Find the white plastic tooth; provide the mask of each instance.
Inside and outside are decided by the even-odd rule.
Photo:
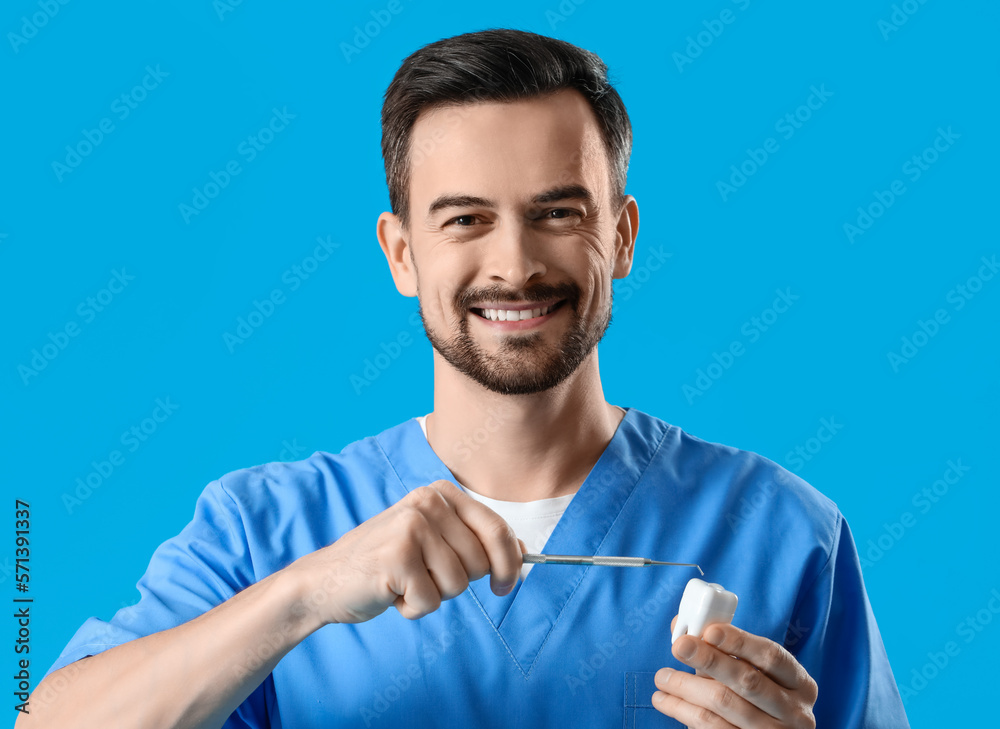
[[[681,598],[677,620],[671,639],[672,644],[681,636],[687,634],[700,638],[708,625],[715,623],[731,624],[738,602],[737,596],[716,583],[709,583],[693,577],[687,584]]]

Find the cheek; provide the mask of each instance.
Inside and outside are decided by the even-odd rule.
[[[446,287],[439,290],[435,297],[438,310],[436,314],[444,324],[450,328],[459,324],[467,312],[462,312],[457,309],[455,305],[456,290],[448,284]]]
[[[602,279],[595,282],[594,294],[592,304],[592,310],[594,314],[603,314],[611,302],[611,281]]]
[[[446,292],[453,298],[456,292],[465,290],[474,285],[481,266],[482,251],[479,245],[471,244],[460,245],[445,244],[438,247],[435,255],[427,261],[427,277],[439,291]]]
[[[607,254],[596,241],[585,249],[585,263],[575,277],[580,286],[584,289],[584,296],[589,296],[590,300],[589,307],[593,310],[603,309],[611,294],[611,264]]]
[[[454,251],[447,255],[435,256],[425,256],[418,264],[418,284],[424,310],[431,310],[436,318],[445,317],[449,322],[455,318],[455,302],[458,295],[474,285],[475,275],[474,261],[467,260],[468,256],[457,255]]]

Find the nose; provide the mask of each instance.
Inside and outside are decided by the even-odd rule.
[[[526,283],[534,277],[543,277],[547,270],[540,256],[541,242],[534,238],[531,232],[525,225],[516,223],[503,224],[486,243],[485,272],[492,282],[504,282],[513,288],[519,290],[523,289]]]

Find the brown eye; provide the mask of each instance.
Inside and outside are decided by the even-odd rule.
[[[459,216],[448,221],[447,225],[454,223],[461,220],[467,220],[471,223],[468,225],[459,224],[459,227],[470,227],[473,220],[475,220],[475,216],[471,215],[462,215],[464,216]]]

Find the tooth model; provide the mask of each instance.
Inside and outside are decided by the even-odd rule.
[[[672,636],[672,644],[681,636],[687,634],[700,638],[705,628],[714,623],[731,623],[737,606],[738,598],[734,593],[727,591],[719,584],[706,582],[697,578],[692,578],[687,584],[682,596],[676,624]]]

